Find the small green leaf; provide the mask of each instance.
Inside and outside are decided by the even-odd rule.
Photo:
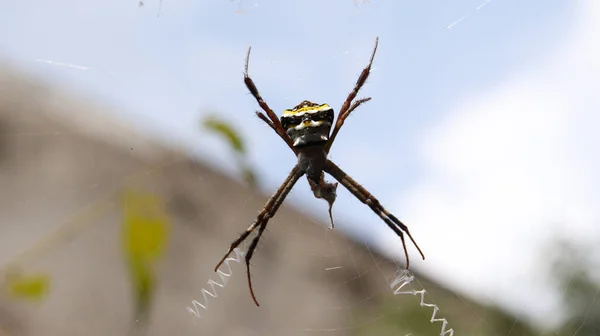
[[[155,287],[155,272],[152,265],[138,261],[131,260],[129,264],[132,280],[135,290],[134,296],[135,302],[135,320],[142,323],[146,321],[151,304]]]
[[[221,135],[226,138],[230,145],[236,153],[244,154],[246,151],[244,142],[238,132],[234,129],[232,125],[226,121],[220,120],[213,116],[210,116],[205,118],[203,123],[206,128],[216,133]]]
[[[169,220],[158,198],[150,194],[132,192],[128,192],[125,199],[125,213],[124,238],[126,255],[130,258],[135,260],[140,259],[146,261],[156,260],[163,254],[170,226]]]
[[[39,274],[37,275],[32,275],[28,276],[20,275],[16,275],[8,277],[8,287],[12,295],[19,298],[39,301],[47,295],[50,285],[50,276],[43,274]]]
[[[226,139],[233,150],[236,157],[238,167],[243,175],[244,180],[248,183],[251,188],[256,188],[258,184],[257,176],[251,165],[248,164],[248,160],[246,154],[246,150],[245,143],[240,134],[234,128],[232,124],[226,121],[222,120],[215,116],[209,116],[204,118],[203,124],[205,128],[220,135]]]
[[[148,193],[133,191],[128,191],[124,199],[124,230],[123,237],[125,254],[134,290],[135,305],[136,309],[135,314],[136,322],[145,320],[151,304],[155,288],[155,270],[157,261],[163,256],[171,225],[162,203],[158,197]]]

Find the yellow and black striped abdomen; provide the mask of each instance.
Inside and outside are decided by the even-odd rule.
[[[304,101],[292,109],[286,110],[281,117],[281,122],[288,135],[292,138],[294,147],[299,147],[321,145],[328,141],[331,127],[333,123],[334,115],[333,109],[327,104],[318,104],[308,101]]]

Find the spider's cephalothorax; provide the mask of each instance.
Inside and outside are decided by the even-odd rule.
[[[251,241],[245,259],[247,270],[247,278],[251,295],[256,305],[259,305],[254,294],[250,273],[250,261],[261,237],[266,228],[269,219],[273,217],[295,184],[302,176],[306,176],[315,197],[326,200],[329,204],[329,212],[331,219],[331,229],[333,225],[331,208],[336,198],[336,190],[338,183],[327,183],[324,178],[324,173],[331,175],[359,200],[371,208],[401,240],[406,258],[406,268],[410,265],[404,235],[408,236],[424,259],[424,255],[412,237],[407,226],[391,213],[386,210],[372,194],[348,175],[327,157],[332,144],[347,117],[360,105],[370,100],[370,98],[355,99],[360,89],[368,78],[378,44],[377,38],[369,64],[361,73],[354,87],[340,109],[334,125],[334,111],[329,105],[312,103],[306,100],[292,109],[285,111],[280,120],[263,99],[253,81],[248,75],[249,49],[247,55],[244,76],[244,83],[265,113],[256,112],[257,116],[273,129],[297,156],[298,162],[282,184],[260,212],[255,222],[251,225],[235,240],[231,243],[228,251],[216,266],[216,272],[232,251],[236,248],[253,232],[258,229],[257,235]]]
[[[334,119],[334,110],[327,104],[317,104],[306,100],[301,103],[292,109],[285,110],[284,114],[281,117],[281,123],[287,134],[291,137],[294,147],[299,148],[308,146],[323,145],[329,140],[329,135]]]

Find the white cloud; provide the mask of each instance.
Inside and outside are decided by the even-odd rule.
[[[594,0],[580,1],[576,19],[552,51],[522,72],[513,74],[493,88],[479,92],[449,109],[445,119],[423,134],[420,147],[426,170],[422,183],[402,196],[397,205],[429,259],[418,265],[443,282],[481,297],[486,297],[547,323],[549,315],[557,312],[557,302],[542,273],[540,249],[554,233],[559,232],[576,239],[600,233],[600,216],[598,187],[600,180],[595,172],[600,168],[600,136],[596,129],[600,121],[600,98],[597,93],[600,83],[600,3]],[[388,246],[398,241],[387,234],[380,239]]]

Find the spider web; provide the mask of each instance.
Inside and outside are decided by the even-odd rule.
[[[475,288],[464,290],[440,289],[445,283],[432,282],[428,276],[409,273],[370,241],[340,237],[339,233],[360,222],[371,227],[386,226],[365,207],[363,215],[345,214],[359,202],[343,191],[336,205],[336,231],[330,231],[319,223],[326,220],[324,204],[304,200],[311,195],[301,181],[285,204],[293,205],[306,215],[319,218],[312,223],[319,228],[308,232],[304,221],[287,210],[282,210],[271,222],[253,261],[253,281],[258,298],[263,305],[260,309],[253,308],[248,292],[241,258],[247,246],[242,247],[218,273],[212,273],[212,260],[217,260],[235,234],[251,222],[253,213],[263,205],[264,199],[258,193],[248,197],[232,198],[237,210],[229,214],[227,233],[197,243],[196,249],[207,255],[200,264],[188,264],[185,270],[193,275],[194,285],[184,293],[178,293],[177,300],[157,303],[157,316],[167,310],[181,308],[176,321],[182,329],[194,332],[277,334],[337,334],[341,335],[380,334],[446,335],[470,333],[459,323],[467,318],[472,328],[480,328],[478,335],[514,335],[527,333],[517,328],[521,322],[513,313],[500,322],[485,308],[472,301],[472,297],[487,297]],[[563,309],[571,311],[558,335],[598,335],[599,298],[598,275],[593,273],[595,249],[591,248],[582,256],[571,249],[566,255],[575,256],[574,260],[560,261],[551,268],[560,274],[558,284],[564,296]],[[491,6],[497,3],[488,0],[465,5],[457,16],[436,23],[447,30],[468,29],[470,20],[477,20],[483,10],[496,10]],[[65,71],[94,71],[113,76],[119,76],[119,71],[37,57],[28,60]],[[184,159],[179,158],[135,172],[151,181],[161,174],[173,175],[188,163]],[[47,143],[64,141],[73,146],[78,141],[70,136],[82,134],[61,131],[50,134],[35,132],[4,133],[10,138],[38,137]],[[351,83],[357,70],[364,66],[360,57],[367,42],[361,43],[355,49],[323,59],[324,62],[336,62],[351,54],[357,60],[352,69],[341,74],[344,83]],[[62,192],[68,194],[77,188],[91,199],[97,198],[99,188],[106,192],[123,180],[115,179],[115,185],[110,181],[96,181],[83,187],[63,187]],[[218,208],[218,201],[208,202],[204,206],[191,206],[198,217],[187,218],[184,226],[194,227],[196,221],[210,222],[210,208]],[[282,73],[295,72],[285,58],[273,55],[270,65]],[[185,231],[183,240],[191,246],[200,234],[211,236],[211,231],[199,231],[195,228]],[[305,89],[313,75],[300,73],[292,76],[299,89]],[[352,174],[357,171],[359,183],[365,175],[349,158],[342,167]],[[54,212],[48,207],[43,207],[33,213],[55,218],[63,215],[69,211]],[[290,321],[289,325],[277,324],[277,316],[295,314],[306,318]],[[251,66],[251,73],[258,80],[266,68],[257,56],[256,66]],[[364,113],[352,118],[356,125],[373,123],[374,118]],[[202,177],[195,184],[186,185],[186,190],[201,189],[212,178]],[[397,214],[403,209],[374,191],[383,203]],[[408,214],[410,228],[426,225],[418,216]],[[268,302],[272,296],[289,298],[284,308]],[[255,148],[267,148],[271,140],[250,139]],[[129,138],[126,143],[135,151],[142,151],[143,144]],[[353,2],[359,10],[367,10],[373,3]],[[381,166],[381,174],[398,178],[393,172]],[[425,231],[424,239],[445,233]],[[101,307],[101,302],[86,300],[89,306]],[[386,246],[400,246],[397,238],[394,242],[384,241]],[[340,153],[349,153],[340,138]],[[227,156],[212,158],[226,165]],[[86,208],[79,203],[73,202],[69,208]],[[334,159],[342,160],[350,155],[335,154]],[[308,249],[303,245],[308,241],[314,241],[314,247]],[[169,14],[169,5],[166,1],[163,8],[165,16]],[[452,247],[441,245],[444,252],[452,253]],[[316,281],[322,285],[317,289],[308,285]],[[246,119],[241,119],[241,124],[257,124]],[[322,320],[317,316],[335,316],[330,320]],[[256,10],[258,3],[251,3],[248,7]],[[381,160],[382,156],[375,154],[373,161]],[[458,310],[461,318],[452,319]],[[262,79],[268,88],[270,79]],[[444,301],[450,295],[455,301]],[[240,9],[246,4],[237,1]],[[272,106],[281,106],[275,99]],[[288,173],[283,171],[274,180]],[[39,178],[33,183],[44,184]],[[581,222],[592,223],[587,217]],[[184,329],[191,323],[194,329]],[[28,227],[36,232],[44,230]],[[88,327],[95,324],[86,320]],[[536,301],[545,298],[533,296]],[[285,103],[290,99],[282,96]],[[516,288],[525,284],[518,282]],[[123,309],[119,314],[127,315]]]
[[[319,327],[284,328],[272,331],[290,334],[341,334],[362,332],[368,334],[372,334],[369,328],[385,318],[394,318],[400,312],[402,303],[411,304],[409,300],[394,299],[393,295],[400,296],[416,296],[412,303],[429,310],[423,312],[422,319],[431,323],[439,323],[440,335],[453,335],[454,333],[447,320],[440,314],[438,306],[432,301],[427,292],[411,272],[403,268],[400,264],[375,254],[366,242],[362,246],[353,241],[342,239],[328,229],[320,228],[323,233],[322,240],[328,242],[325,255],[307,255],[300,258],[305,260],[317,259],[316,263],[323,266],[332,265],[310,273],[331,284],[321,295],[329,297],[328,304],[319,305],[319,314],[335,316],[340,315],[347,317],[341,321],[318,321]],[[196,323],[211,316],[210,306],[220,305],[217,301],[220,295],[226,295],[227,287],[237,271],[239,277],[245,277],[244,258],[244,247],[235,250],[215,276],[207,281],[205,287],[200,290],[200,299],[193,300],[187,309]],[[273,290],[273,281],[258,273],[268,267],[270,260],[263,260],[264,254],[258,249],[253,260],[253,269],[254,287],[257,292]],[[268,231],[260,247],[274,244],[273,240],[280,240],[286,229],[276,229],[286,225],[284,220],[274,220],[270,226],[275,228]],[[394,300],[394,309],[383,313],[374,307],[380,306],[380,300]],[[275,286],[280,287],[302,287],[296,278]],[[308,291],[301,293],[309,303],[316,293]],[[334,297],[343,298],[342,300],[330,300]],[[364,260],[358,261],[359,257],[366,260],[366,269]],[[410,322],[405,327],[410,331]],[[359,248],[359,254],[353,249]],[[298,223],[299,226],[307,223]],[[315,226],[321,225],[315,222]],[[273,277],[281,277],[269,274]],[[268,288],[262,285],[266,283]]]

